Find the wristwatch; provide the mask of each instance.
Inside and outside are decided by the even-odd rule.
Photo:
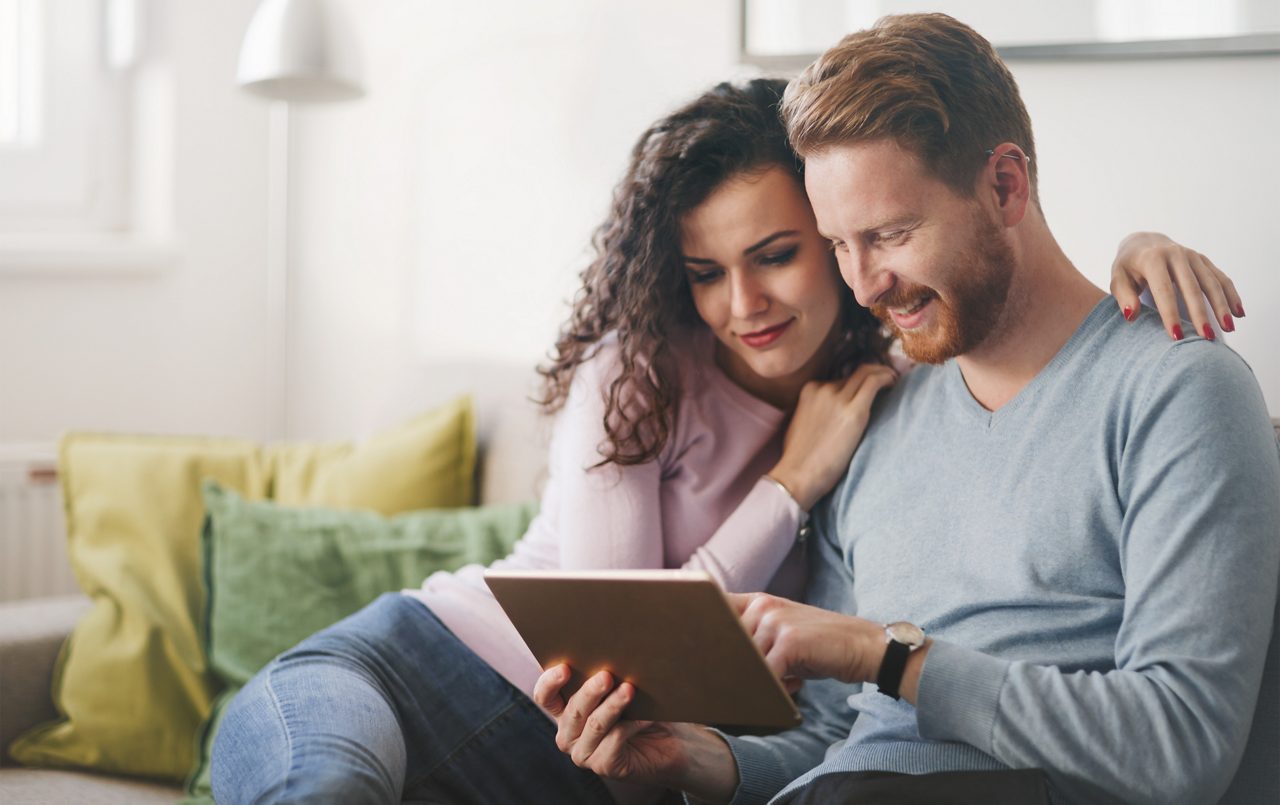
[[[925,633],[919,626],[906,622],[895,622],[885,626],[887,648],[876,679],[876,684],[880,692],[896,700],[900,698],[899,689],[907,660],[911,652],[921,647],[925,641]]]

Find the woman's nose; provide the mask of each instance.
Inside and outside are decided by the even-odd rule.
[[[747,272],[737,272],[731,281],[731,313],[735,319],[747,319],[762,312],[768,308],[769,302],[768,296],[761,284]]]

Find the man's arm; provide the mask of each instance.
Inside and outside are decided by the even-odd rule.
[[[534,689],[534,700],[558,719],[557,745],[579,765],[603,776],[683,790],[700,802],[762,803],[821,761],[830,745],[847,737],[855,715],[846,700],[857,688],[833,679],[820,679],[806,684],[797,701],[804,721],[799,728],[766,737],[730,736],[699,725],[624,721],[620,717],[635,691],[628,682],[616,687],[607,674],[594,676],[566,702],[559,693],[570,677],[565,666],[556,666],[544,672]],[[833,609],[852,609],[852,582],[835,545],[824,537],[824,507],[819,507],[814,518],[815,532],[809,543],[810,599]],[[731,596],[735,601],[774,600],[771,596]],[[835,618],[845,618],[825,610],[802,607]]]
[[[1115,647],[1116,670],[1105,673],[1065,672],[1053,667],[1001,660],[940,641],[931,647],[918,680],[918,725],[924,738],[965,741],[1013,767],[1044,767],[1060,790],[1077,800],[1142,802],[1215,801],[1227,787],[1243,750],[1259,688],[1280,578],[1280,461],[1261,395],[1247,367],[1234,355],[1204,341],[1178,344],[1151,373],[1151,386],[1131,422],[1118,472],[1125,515],[1119,545],[1126,587],[1124,616]]]

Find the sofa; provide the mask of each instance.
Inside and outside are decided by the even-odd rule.
[[[0,603],[0,803],[44,803],[60,805],[77,802],[128,805],[175,802],[183,797],[182,787],[77,771],[18,767],[8,753],[10,742],[31,727],[57,717],[51,698],[51,678],[61,645],[91,603],[83,595]],[[537,391],[535,375],[520,366],[444,364],[401,381],[382,404],[372,406],[361,429],[369,433],[466,392],[474,399],[477,445],[477,503],[517,503],[536,499],[544,475],[549,427],[530,398]]]
[[[0,604],[0,803],[72,803],[77,802],[136,804],[175,802],[183,796],[180,787],[82,772],[17,767],[3,748],[31,726],[56,717],[50,697],[51,676],[61,644],[89,605],[88,599],[79,595]],[[521,502],[535,497],[544,472],[548,425],[528,398],[535,389],[530,373],[514,367],[486,367],[444,366],[431,373],[431,381],[409,381],[374,419],[393,422],[424,402],[441,401],[462,390],[472,394],[476,407],[479,503]],[[1246,757],[1224,803],[1280,802],[1280,640],[1271,640],[1267,669]],[[1273,421],[1280,441],[1280,421]]]

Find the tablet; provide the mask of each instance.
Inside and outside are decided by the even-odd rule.
[[[618,680],[633,682],[637,693],[625,714],[629,719],[689,722],[762,731],[786,729],[800,724],[801,715],[777,678],[771,672],[722,591],[708,574],[695,571],[489,571],[484,574],[487,585],[543,668],[566,661],[574,671],[566,697],[599,670],[609,670]]]

